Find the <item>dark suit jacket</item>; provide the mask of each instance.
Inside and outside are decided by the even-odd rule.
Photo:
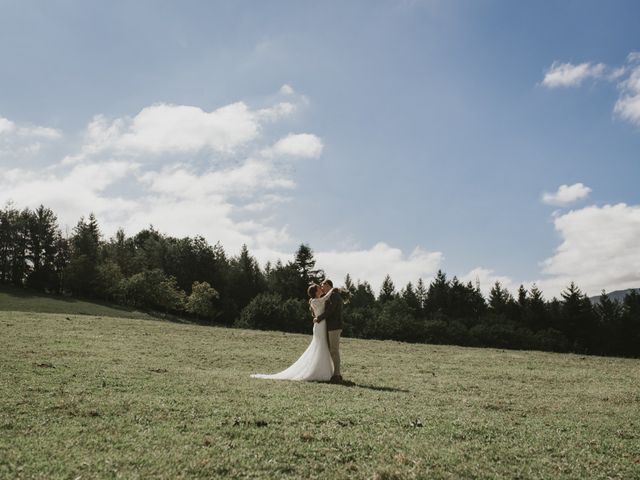
[[[338,291],[333,291],[325,303],[325,309],[323,313],[317,317],[319,321],[326,320],[327,324],[327,331],[338,330],[343,329],[342,314],[343,302],[342,297]]]

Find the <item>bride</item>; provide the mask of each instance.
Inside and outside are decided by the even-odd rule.
[[[253,374],[252,377],[256,378],[271,379],[317,381],[327,381],[331,379],[334,369],[328,345],[327,336],[327,321],[314,323],[312,340],[308,347],[295,363],[286,369],[276,374]],[[310,298],[309,302],[315,318],[323,313],[326,301],[332,292],[332,290],[323,296],[320,287],[314,284],[309,287],[307,292]]]

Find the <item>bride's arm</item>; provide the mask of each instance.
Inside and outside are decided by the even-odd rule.
[[[339,295],[339,290],[336,288],[332,288],[325,296],[329,295],[330,297],[326,299],[324,311],[320,315],[316,316],[319,321],[323,320],[330,314],[334,311],[338,303],[336,300],[331,298],[335,292],[335,294]]]

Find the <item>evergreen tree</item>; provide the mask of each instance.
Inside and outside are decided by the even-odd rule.
[[[581,352],[589,352],[594,335],[595,336],[591,302],[572,281],[569,286],[561,293],[563,300],[560,321],[561,319],[561,330],[564,332],[571,343],[574,351]]]
[[[27,286],[41,290],[55,291],[57,286],[55,271],[56,244],[58,233],[57,219],[53,211],[40,205],[29,219],[28,252],[28,258],[32,264],[32,269],[27,279]]]
[[[316,262],[314,258],[312,249],[307,244],[301,244],[296,253],[294,262],[297,268],[301,280],[300,283],[300,288],[305,291],[308,286],[313,283],[319,284],[324,277],[324,272],[318,269],[314,269]]]
[[[18,286],[23,286],[27,277],[31,271],[31,266],[29,262],[29,227],[32,222],[32,212],[26,209],[18,211],[9,206],[6,213],[6,231],[3,233],[6,235],[7,247],[5,260],[6,264],[5,277],[6,281]]]
[[[547,306],[542,294],[536,284],[533,284],[526,299],[524,310],[523,319],[526,326],[535,332],[551,327]]]
[[[250,255],[247,245],[243,245],[240,254],[231,260],[230,269],[230,281],[232,288],[229,292],[235,303],[240,310],[246,306],[257,295],[266,289],[265,280],[256,259]]]
[[[387,274],[384,279],[381,288],[378,298],[379,303],[384,303],[392,300],[397,297],[394,284],[389,274]]]
[[[367,281],[361,282],[363,283],[358,282],[355,292],[351,301],[349,305],[354,309],[363,309],[361,310],[369,309],[375,306],[375,295],[371,286]]]
[[[637,290],[632,290],[624,296],[622,306],[622,336],[624,340],[621,347],[621,352],[615,352],[638,357],[640,356],[640,292]]]
[[[528,293],[527,291],[522,284],[521,284],[518,289],[518,293],[517,302],[521,309],[524,310],[526,309],[528,301]]]
[[[55,281],[54,290],[60,294],[64,292],[66,279],[65,275],[66,269],[70,261],[71,255],[71,249],[69,240],[62,236],[61,232],[58,232],[55,241],[55,251],[53,263],[54,269]]]
[[[460,282],[455,275],[449,284],[448,299],[447,303],[448,307],[447,314],[452,318],[463,319],[468,322],[471,319],[477,318],[479,311],[478,299],[474,287],[469,283],[466,285]]]
[[[597,303],[594,307],[594,310],[598,319],[598,328],[599,332],[598,339],[599,353],[610,353],[621,352],[623,349],[623,344],[625,340],[622,336],[623,332],[622,317],[622,308],[618,301],[611,300],[603,289]]]
[[[345,277],[344,284],[344,288],[350,292],[352,296],[356,293],[356,286],[354,285],[350,275],[347,273]]]
[[[498,314],[506,314],[509,303],[512,301],[512,297],[508,290],[502,287],[501,283],[498,281],[496,281],[490,292],[489,301],[489,307],[493,313]]]
[[[74,229],[74,233],[71,239],[71,258],[65,270],[65,287],[70,289],[71,292],[80,296],[89,296],[96,293],[97,281],[98,254],[100,239],[100,233],[97,221],[92,212],[87,222],[82,217]]]
[[[415,317],[419,316],[421,309],[420,301],[411,282],[409,282],[406,286],[401,293],[401,298],[403,299],[407,306]]]
[[[444,315],[448,315],[449,309],[449,294],[450,286],[445,274],[442,270],[439,269],[434,279],[430,284],[427,292],[426,305],[426,311],[428,315],[436,315],[440,316]]]

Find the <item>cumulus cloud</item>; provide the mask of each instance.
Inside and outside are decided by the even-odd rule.
[[[317,158],[321,155],[323,148],[323,144],[320,138],[313,134],[304,133],[302,134],[290,134],[279,140],[272,146],[262,151],[263,156],[269,157],[285,156],[303,158]]]
[[[579,86],[586,78],[601,78],[605,72],[606,67],[603,63],[593,64],[589,62],[576,65],[569,63],[564,63],[554,62],[545,74],[542,84],[549,88],[568,87]]]
[[[550,193],[547,192],[543,193],[542,198],[543,202],[550,205],[561,206],[565,206],[587,197],[591,191],[591,189],[581,183],[576,183],[572,185],[562,184],[556,192]]]
[[[86,129],[84,145],[79,153],[67,156],[62,162],[70,165],[104,153],[132,157],[154,158],[174,154],[194,155],[200,152],[233,155],[259,137],[263,125],[291,115],[296,111],[296,105],[289,102],[281,102],[267,108],[252,110],[243,102],[237,102],[208,112],[195,106],[160,103],[146,107],[133,117],[124,117],[110,120],[102,115],[95,116]]]
[[[556,292],[562,289],[572,280],[591,295],[598,294],[602,288],[610,290],[638,287],[640,283],[640,212],[640,205],[632,206],[621,203],[615,205],[591,206],[569,212],[554,219],[555,228],[562,238],[562,242],[553,255],[543,262],[543,273],[550,276],[537,281],[541,288]]]
[[[410,281],[415,283],[419,278],[431,278],[441,265],[444,255],[440,252],[429,252],[419,247],[415,248],[411,254],[405,255],[401,249],[392,247],[385,243],[381,242],[368,249],[364,249],[349,251],[322,251],[316,252],[317,263],[324,269],[328,277],[340,284],[348,272],[355,279],[368,280],[376,292],[379,289],[387,273],[391,276],[398,289],[403,287]]]
[[[15,202],[17,206],[34,208],[41,204],[53,209],[58,215],[63,225],[73,226],[81,216],[85,216],[91,211],[98,213],[107,221],[125,217],[137,208],[138,201],[126,199],[121,196],[108,194],[104,191],[116,182],[125,178],[137,170],[138,164],[114,161],[100,164],[88,164],[78,165],[67,172],[61,173],[40,170],[34,171],[18,169],[0,170],[0,199],[3,203],[10,200]]]
[[[244,242],[252,248],[271,254],[290,242],[287,225],[275,225],[268,210],[289,200],[283,193],[295,188],[295,181],[286,163],[296,158],[314,158],[321,154],[322,141],[313,134],[290,134],[279,143],[269,132],[268,125],[292,114],[297,108],[297,97],[285,102],[276,102],[257,110],[240,101],[208,111],[194,106],[159,103],[144,108],[135,115],[112,119],[97,114],[88,124],[83,134],[83,143],[60,162],[53,158],[49,164],[36,169],[0,167],[0,202],[13,201],[17,206],[34,208],[41,203],[51,208],[58,214],[61,225],[71,227],[82,217],[93,211],[98,216],[105,235],[110,236],[121,226],[128,232],[136,232],[152,224],[168,234],[180,236],[204,235],[212,243],[220,241],[231,251],[237,251]],[[1,117],[0,135],[14,137],[26,128]],[[56,136],[51,129],[30,127],[32,135],[50,139]],[[261,155],[262,150],[273,148],[271,158]]]

